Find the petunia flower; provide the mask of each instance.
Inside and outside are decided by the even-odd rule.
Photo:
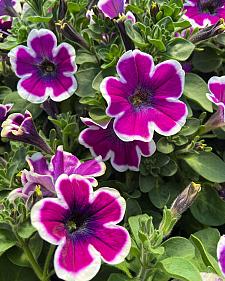
[[[113,121],[107,122],[104,124],[98,124],[88,118],[82,118],[83,123],[87,125],[89,128],[83,130],[79,137],[79,142],[87,148],[89,148],[93,157],[101,155],[104,161],[111,159],[110,160],[112,165],[117,171],[122,172],[130,169],[138,172],[141,159],[141,156],[149,157],[155,152],[156,148],[154,141],[148,142],[137,141],[125,142],[120,139],[115,133],[113,129]]]
[[[217,250],[217,256],[220,268],[223,275],[225,278],[225,235],[223,235],[220,239],[218,243]]]
[[[77,83],[74,74],[76,71],[77,67],[75,63],[75,50],[70,44],[62,43],[57,47],[57,39],[53,32],[46,29],[33,29],[28,36],[27,43],[28,47],[23,46],[21,45],[11,50],[9,53],[10,60],[12,67],[16,74],[20,79],[17,87],[19,95],[23,98],[34,103],[43,103],[49,96],[53,100],[59,102],[68,98],[74,93],[77,87]]]
[[[3,42],[4,38],[6,38],[9,34],[10,36],[10,31],[12,24],[12,18],[10,17],[1,16],[0,19],[0,42]]]
[[[22,190],[22,194],[29,197],[38,190],[42,197],[51,196],[55,196],[55,190],[54,186],[55,182],[60,175],[63,174],[71,175],[72,174],[77,174],[86,178],[93,186],[97,186],[98,182],[95,178],[104,174],[106,167],[99,157],[95,159],[89,160],[84,162],[80,162],[78,158],[72,154],[64,151],[62,146],[59,146],[55,154],[51,159],[50,164],[42,154],[38,152],[29,157],[26,158],[30,169],[29,171],[25,169],[22,171],[21,180],[23,185]],[[20,196],[21,191],[19,190],[18,196]]]
[[[10,111],[13,105],[14,104],[7,104],[3,105],[5,104],[0,104],[0,124],[1,126],[2,122],[6,120],[8,112]]]
[[[20,0],[0,0],[0,16],[3,16],[8,15],[14,17],[18,15],[21,11],[21,7]]]
[[[2,137],[7,138],[11,140],[23,142],[29,144],[36,146],[40,148],[44,151],[48,153],[52,152],[51,151],[50,147],[48,146],[38,133],[35,127],[35,125],[33,121],[31,113],[27,110],[26,110],[24,115],[20,113],[14,113],[8,116],[8,117],[2,124],[1,138]]]
[[[121,140],[126,141],[138,140],[148,142],[152,140],[154,131],[162,135],[169,136],[177,133],[185,123],[188,111],[186,104],[178,100],[182,95],[184,83],[184,72],[180,64],[174,60],[168,60],[154,66],[153,58],[149,55],[138,50],[128,51],[120,58],[117,64],[117,71],[120,78],[108,77],[103,80],[100,86],[101,91],[108,104],[106,112],[110,117],[116,117],[113,124],[115,132]]]
[[[205,132],[221,127],[225,126],[225,76],[220,77],[214,76],[209,79],[208,83],[209,93],[206,94],[207,98],[213,103],[218,106],[217,110],[208,120],[205,124]]]
[[[123,218],[125,210],[126,203],[117,190],[111,188],[103,187],[94,192],[89,182],[83,178],[75,175],[61,175],[57,180],[55,186],[58,198],[46,198],[41,200],[34,205],[31,211],[31,221],[33,226],[38,230],[39,234],[45,241],[58,246],[54,256],[54,265],[55,271],[58,277],[66,281],[85,281],[90,280],[96,275],[100,268],[101,264],[101,260],[109,264],[117,264],[123,262],[130,250],[131,242],[128,232],[125,228],[117,225]]]
[[[109,19],[113,19],[116,18],[125,13],[125,7],[126,1],[124,0],[99,0],[98,3],[98,7],[104,15],[105,16],[111,18]],[[126,18],[132,21],[132,23],[135,23],[136,21],[135,17],[132,12],[128,11],[125,16]]]
[[[188,20],[192,25],[194,27],[203,27],[217,23],[220,18],[221,18],[225,19],[225,1],[223,0],[189,0],[185,2],[183,7],[186,12],[184,16],[184,18]]]

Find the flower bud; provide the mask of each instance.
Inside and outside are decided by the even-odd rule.
[[[59,28],[59,30],[65,38],[66,38],[78,44],[84,48],[89,50],[89,47],[87,43],[84,39],[84,38],[80,36],[80,35],[71,24],[68,23],[64,20],[59,20],[56,24]]]
[[[201,189],[201,185],[193,182],[191,182],[178,196],[174,201],[172,204],[171,208],[171,212],[176,216],[178,217],[182,215],[192,204],[196,198]]]
[[[201,30],[190,37],[190,41],[195,44],[200,42],[201,41],[209,39],[216,36],[217,35],[224,32],[225,28],[225,24],[224,19],[220,19],[217,23],[206,27],[202,29]]]
[[[25,114],[16,113],[9,115],[9,117],[2,123],[2,127],[1,136],[7,138],[11,140],[23,142],[29,144],[36,146],[44,151],[48,153],[51,153],[51,149],[38,133],[36,129],[30,112],[26,110]]]

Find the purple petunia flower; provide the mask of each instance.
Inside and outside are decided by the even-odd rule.
[[[12,18],[8,17],[7,17],[3,16],[5,17],[0,17],[0,42],[3,42],[4,38],[5,38],[10,34],[10,30],[12,25]]]
[[[26,110],[24,115],[20,113],[14,113],[8,116],[8,118],[2,123],[2,127],[1,136],[7,138],[11,140],[23,142],[29,144],[36,146],[40,148],[44,151],[48,153],[52,152],[51,151],[50,147],[48,146],[38,133],[35,127],[35,125],[33,121],[31,113],[27,110]]]
[[[123,218],[125,210],[126,203],[117,190],[105,187],[101,188],[94,192],[89,182],[83,178],[75,175],[61,175],[56,182],[55,186],[58,198],[46,198],[41,200],[35,204],[31,211],[31,219],[32,225],[36,228],[43,239],[54,245],[58,245],[54,257],[54,266],[57,276],[61,279],[68,281],[86,281],[91,279],[96,275],[100,268],[102,259],[105,263],[113,264],[117,264],[122,262],[129,253],[131,242],[128,232],[125,228],[117,225]]]
[[[3,105],[5,104],[0,104],[0,126],[4,120],[5,122],[8,113],[11,109],[13,105],[14,104],[7,104]]]
[[[27,196],[31,196],[35,192],[37,188],[40,188],[40,191],[43,197],[50,196],[55,196],[55,190],[54,186],[55,182],[60,175],[63,174],[71,175],[72,174],[77,174],[86,178],[93,186],[97,186],[98,182],[95,178],[104,174],[106,168],[104,163],[98,158],[86,161],[81,163],[78,158],[70,153],[63,151],[63,147],[59,146],[55,154],[51,159],[50,165],[41,153],[37,152],[32,156],[26,158],[30,168],[30,171],[24,169],[21,176],[22,185],[23,183],[22,193]]]
[[[225,235],[224,235],[220,238],[217,248],[217,256],[220,268],[222,272],[224,277],[225,277]]]
[[[41,29],[39,30],[33,29],[28,36],[27,43],[28,47],[22,46],[21,45],[11,50],[9,54],[11,64],[16,74],[20,79],[17,86],[19,95],[23,98],[34,103],[43,103],[49,96],[53,100],[59,102],[68,98],[74,93],[77,87],[77,83],[74,74],[77,69],[75,62],[75,51],[73,47],[66,43],[61,43],[57,48],[57,39],[53,32],[46,29]]]
[[[17,13],[21,12],[21,7],[20,0],[0,0],[0,16],[4,16],[6,15],[13,16],[17,16]]]
[[[122,172],[128,169],[138,171],[142,155],[146,157],[151,156],[155,152],[156,148],[154,141],[148,142],[137,141],[125,142],[120,139],[115,133],[113,129],[113,122],[112,120],[104,124],[98,124],[88,118],[82,118],[83,123],[90,127],[82,131],[79,137],[79,142],[86,147],[90,149],[92,156],[95,157],[101,155],[104,161],[110,159],[113,167],[118,171]]]
[[[211,77],[208,82],[208,87],[210,92],[211,93],[207,94],[208,99],[219,107],[223,113],[224,123],[225,121],[225,76],[220,77],[214,76],[215,77]]]
[[[117,71],[120,78],[110,77],[105,78],[100,85],[101,91],[108,104],[106,112],[108,115],[116,118],[113,125],[115,132],[121,140],[126,141],[138,140],[148,142],[153,138],[154,131],[165,136],[173,135],[177,133],[185,123],[188,111],[186,104],[178,100],[182,95],[184,83],[184,72],[180,64],[174,60],[165,61],[155,66],[151,56],[138,50],[126,52],[119,60],[117,66]]]
[[[98,7],[102,12],[105,16],[106,17],[110,17],[108,18],[112,19],[116,18],[125,13],[125,7],[126,1],[124,0],[99,0],[98,5]],[[135,17],[132,12],[128,11],[126,14],[126,19],[133,21],[131,22],[133,23],[137,22],[136,21]]]
[[[223,0],[189,0],[184,3],[184,10],[186,10],[184,17],[185,18],[191,23],[193,27],[206,27],[204,26],[215,24],[221,18],[225,19],[225,1]]]

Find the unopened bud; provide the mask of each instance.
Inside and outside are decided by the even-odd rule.
[[[66,38],[78,44],[84,48],[89,50],[89,47],[87,43],[84,39],[75,29],[72,25],[68,23],[64,20],[59,20],[56,24],[56,25],[59,29],[59,30],[65,38]]]
[[[156,18],[156,14],[157,15],[159,11],[159,7],[157,3],[153,1],[151,4],[150,9],[150,13],[153,18]]]
[[[225,28],[225,24],[224,19],[220,19],[216,24],[209,26],[206,27],[202,29],[201,30],[190,37],[190,41],[193,43],[198,43],[201,41],[209,39],[218,35],[219,34],[224,32]]]
[[[183,193],[179,194],[172,204],[171,209],[171,211],[174,215],[179,217],[180,216],[190,207],[196,198],[201,189],[201,185],[193,182],[192,182],[181,192]]]
[[[64,19],[67,11],[67,4],[65,0],[60,0],[58,12],[58,19],[60,20]]]

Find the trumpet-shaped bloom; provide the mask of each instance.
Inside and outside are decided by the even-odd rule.
[[[217,248],[217,256],[220,268],[225,278],[225,235],[224,235],[220,238]]]
[[[12,16],[16,16],[18,12],[21,12],[21,7],[20,0],[0,0],[0,16],[3,16],[7,15]]]
[[[62,175],[57,179],[55,187],[58,198],[46,198],[41,200],[32,207],[31,214],[31,219],[32,225],[36,228],[43,239],[54,245],[58,245],[54,257],[54,266],[57,276],[61,279],[68,281],[86,281],[91,279],[96,275],[100,268],[102,259],[105,263],[113,264],[117,264],[122,262],[128,254],[130,249],[131,244],[129,235],[125,228],[117,225],[122,219],[124,215],[126,203],[117,190],[105,187],[100,188],[94,193],[90,184],[86,179],[73,175]]]
[[[77,157],[70,153],[63,151],[63,147],[59,146],[55,154],[51,159],[49,164],[42,154],[38,152],[31,156],[26,158],[31,171],[23,170],[22,174],[21,179],[23,186],[22,190],[22,194],[28,196],[32,195],[39,188],[43,197],[50,196],[55,196],[55,191],[54,184],[58,177],[62,174],[68,174],[66,175],[76,174],[80,175],[86,178],[92,185],[97,186],[98,182],[95,178],[104,174],[106,168],[104,163],[98,158],[86,161],[82,163]]]
[[[180,64],[174,60],[165,61],[155,66],[151,56],[138,50],[126,52],[120,59],[117,65],[117,71],[120,78],[110,77],[105,78],[100,85],[101,91],[108,104],[106,112],[108,115],[116,118],[113,125],[115,132],[121,140],[126,141],[138,140],[148,142],[152,140],[154,131],[162,135],[168,136],[176,134],[186,122],[187,110],[186,104],[178,100],[182,96],[184,81],[184,72]]]
[[[112,19],[117,17],[121,14],[124,13],[125,9],[125,0],[100,0],[98,3],[98,8],[102,11],[104,15]]]
[[[18,113],[14,113],[8,116],[8,118],[2,123],[2,127],[1,136],[7,138],[11,140],[23,142],[29,144],[36,146],[49,153],[52,151],[49,147],[37,132],[35,125],[33,121],[31,113],[27,110],[26,109],[25,114]]]
[[[0,126],[4,120],[5,122],[8,113],[11,109],[13,105],[14,104],[7,104],[3,105],[5,104],[0,104]]]
[[[156,148],[154,141],[148,142],[137,141],[125,142],[120,139],[115,133],[113,129],[113,121],[108,122],[104,124],[98,124],[94,122],[88,118],[82,118],[83,123],[90,127],[82,131],[79,137],[79,142],[86,147],[90,149],[92,156],[95,157],[101,155],[104,161],[108,160],[110,159],[112,166],[118,171],[122,172],[128,169],[138,171],[141,159],[141,155],[146,157],[150,156],[155,152]]]
[[[225,1],[223,0],[189,0],[184,3],[184,10],[186,10],[186,12],[184,16],[187,20],[189,20],[193,27],[204,27],[207,25],[211,25],[216,23],[221,18],[225,19]]]
[[[73,47],[66,43],[61,43],[57,48],[57,40],[55,34],[46,29],[42,29],[38,30],[34,29],[29,33],[27,41],[27,47],[21,45],[11,50],[9,54],[11,65],[16,74],[20,79],[17,86],[19,95],[23,98],[34,103],[43,103],[49,96],[53,100],[59,102],[68,98],[74,93],[77,87],[77,83],[74,74],[77,68],[75,62],[75,51]]]
[[[108,17],[111,19],[116,18],[125,13],[125,7],[126,1],[124,0],[99,0],[98,5],[98,7],[106,17]],[[136,21],[135,17],[132,12],[128,11],[126,14],[126,19],[133,21],[131,22],[133,23],[137,22]]]
[[[12,25],[12,19],[9,17],[8,17],[2,16],[4,17],[0,17],[0,42],[3,42],[4,38],[5,38],[10,34],[10,30]]]
[[[217,113],[212,116],[213,118],[210,119],[210,124],[213,123],[214,125],[219,124],[224,124],[225,120],[225,76],[220,77],[214,76],[213,78],[212,76],[208,82],[208,86],[210,93],[207,94],[208,99],[212,102],[218,106],[218,108]]]

